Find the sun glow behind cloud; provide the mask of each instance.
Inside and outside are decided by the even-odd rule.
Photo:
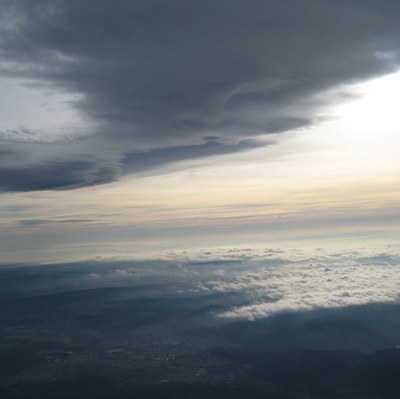
[[[358,98],[349,100],[347,96],[338,107],[326,110],[321,116],[321,122],[310,128],[287,132],[272,138],[273,145],[239,154],[216,157],[199,161],[185,162],[183,170],[173,171],[169,174],[131,180],[127,177],[125,189],[129,191],[129,183],[135,181],[135,189],[148,194],[149,198],[156,198],[158,189],[163,190],[163,203],[168,206],[186,205],[190,207],[189,214],[196,216],[205,215],[219,217],[225,214],[240,216],[259,216],[309,218],[310,212],[320,218],[326,211],[329,216],[370,214],[374,209],[391,212],[395,208],[400,167],[398,154],[400,149],[399,124],[396,108],[393,104],[397,96],[396,87],[400,80],[400,72],[367,83],[344,87],[339,90]]]
[[[336,108],[336,112],[339,118],[339,123],[350,133],[345,136],[350,144],[361,143],[365,140],[368,142],[373,141],[383,140],[385,136],[399,136],[400,120],[398,113],[398,105],[400,102],[400,72],[395,73],[366,83],[355,85],[354,92],[362,97]]]

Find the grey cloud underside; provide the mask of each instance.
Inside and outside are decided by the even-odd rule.
[[[0,167],[0,176],[1,188],[8,192],[71,189],[114,182],[124,173],[137,173],[169,163],[207,156],[238,152],[267,144],[247,139],[235,144],[222,144],[213,140],[206,140],[203,144],[155,149],[144,152],[131,152],[124,154],[122,160],[100,159],[92,158],[87,160],[82,153],[81,159],[74,154],[74,158],[62,160],[53,158],[45,163],[39,163],[35,160],[23,167],[15,166],[15,158],[12,166]],[[57,147],[50,144],[44,147],[48,152]],[[36,144],[40,151],[41,144]],[[39,150],[39,157],[42,156]],[[32,149],[36,145],[31,145]]]
[[[25,145],[17,166],[6,157],[0,161],[0,186],[3,190],[14,191],[79,187],[113,181],[122,174],[188,158],[248,149],[247,140],[266,133],[276,133],[311,124],[321,103],[312,100],[312,95],[342,83],[360,80],[386,73],[395,68],[400,40],[398,21],[400,5],[397,1],[251,1],[195,1],[68,1],[2,1],[3,27],[0,31],[1,71],[6,77],[29,79],[39,85],[81,95],[74,105],[87,118],[96,122],[96,128],[87,139],[69,139],[62,144],[62,162],[52,155],[52,147],[49,143]],[[21,148],[8,137],[7,151]],[[39,153],[34,162],[23,154]],[[376,54],[392,54],[387,58]]]

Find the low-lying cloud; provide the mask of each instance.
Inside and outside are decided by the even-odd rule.
[[[317,256],[310,259],[297,260],[289,258],[278,266],[267,260],[259,260],[246,271],[240,270],[232,279],[216,278],[198,284],[198,289],[208,292],[234,292],[251,294],[254,299],[252,303],[236,307],[218,314],[220,318],[253,320],[271,316],[278,313],[287,312],[309,311],[318,309],[342,307],[372,303],[397,302],[400,298],[400,280],[399,275],[400,257],[384,253],[365,258],[346,253],[328,256]]]

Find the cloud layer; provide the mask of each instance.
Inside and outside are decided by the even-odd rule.
[[[0,37],[0,71],[4,78],[17,85],[28,84],[40,91],[49,90],[66,94],[77,99],[70,104],[92,128],[84,134],[66,130],[64,139],[57,132],[57,142],[51,139],[51,131],[39,132],[40,140],[21,143],[21,131],[29,131],[30,126],[21,126],[16,117],[14,131],[0,132],[2,157],[0,164],[0,189],[7,191],[22,191],[81,187],[113,181],[122,175],[185,159],[243,150],[267,143],[253,140],[260,135],[285,131],[313,123],[317,110],[335,99],[319,97],[317,102],[315,95],[338,85],[386,73],[394,69],[398,63],[400,4],[395,1],[386,0],[378,3],[371,1],[254,1],[250,5],[243,1],[168,1],[63,1],[3,1]]]
[[[165,254],[165,259],[157,262],[158,266],[125,262],[114,268],[108,268],[107,272],[88,275],[89,279],[98,284],[122,282],[126,284],[134,283],[138,284],[143,279],[154,282],[167,280],[178,284],[177,293],[185,296],[222,295],[234,298],[240,305],[225,303],[224,310],[212,312],[214,317],[220,321],[261,319],[284,313],[294,313],[377,303],[398,303],[400,299],[400,254],[396,252],[377,252],[364,249],[335,251],[322,249],[305,252],[297,250],[237,248],[229,249],[195,250],[180,252],[170,252]]]

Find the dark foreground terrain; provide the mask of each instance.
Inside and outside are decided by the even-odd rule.
[[[390,349],[369,353],[333,351],[315,351],[297,350],[280,352],[246,351],[231,349],[200,349],[176,342],[176,346],[157,343],[141,346],[124,347],[124,349],[105,349],[105,347],[57,349],[50,342],[39,345],[17,344],[2,354],[3,375],[0,391],[2,398],[202,398],[349,398],[398,398],[400,393],[400,349]],[[26,356],[26,362],[18,364],[14,359]]]
[[[216,312],[249,302],[250,297],[232,292],[214,293],[200,293],[182,289],[188,285],[169,271],[164,278],[161,273],[154,277],[136,275],[134,280],[107,279],[107,284],[98,282],[102,265],[69,265],[71,266],[3,268],[0,272],[2,280],[0,334],[0,395],[1,399],[22,398],[225,398],[305,398],[398,399],[400,395],[400,350],[396,347],[400,336],[400,313],[398,304],[378,304],[308,312],[284,313],[256,321],[238,320],[221,320],[215,317]]]

